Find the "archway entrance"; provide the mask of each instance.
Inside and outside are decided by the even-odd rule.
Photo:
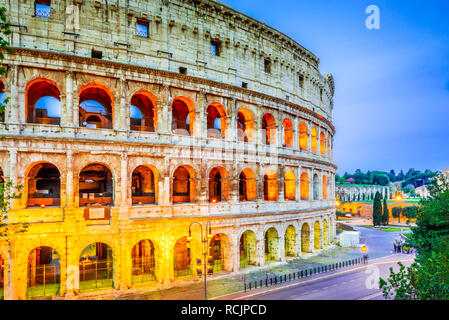
[[[133,95],[131,100],[130,113],[130,122],[131,130],[140,131],[155,132],[155,123],[157,123],[157,112],[155,112],[155,106],[153,102],[152,95],[149,93],[144,91],[140,91]]]
[[[114,271],[113,260],[113,252],[111,247],[104,243],[98,242],[89,245],[83,250],[80,256],[79,268],[80,276],[80,290],[83,291],[105,288],[113,288],[113,275]]]
[[[310,247],[310,229],[308,223],[304,223],[301,229],[301,252],[302,254],[311,252]]]
[[[111,92],[104,86],[95,84],[91,84],[86,86],[81,92],[79,99],[80,104],[79,107],[79,127],[113,129],[113,100]]]
[[[280,260],[279,249],[279,238],[277,230],[275,228],[271,228],[266,231],[264,239],[265,255],[265,262],[276,261]]]
[[[328,241],[328,225],[327,220],[323,220],[323,245],[327,246],[329,244]]]
[[[289,171],[285,173],[284,179],[285,201],[294,201],[296,198],[296,179],[294,173],[291,171]]]
[[[135,205],[156,204],[156,192],[155,175],[152,169],[146,166],[139,166],[133,171],[132,178],[132,204]]]
[[[155,258],[154,251],[155,251],[153,243],[149,240],[141,240],[133,247],[132,252],[132,283],[143,283],[152,281],[156,281],[155,270]]]
[[[34,166],[28,173],[28,188],[27,207],[33,207],[60,206],[60,173],[56,166],[49,163],[41,163]]]
[[[255,125],[253,113],[248,109],[244,108],[238,111],[237,123],[238,135],[238,141],[245,142],[253,142],[255,138],[254,139],[255,133]]]
[[[229,182],[227,170],[222,167],[216,167],[211,170],[209,177],[209,200],[211,203],[224,202],[229,201]]]
[[[221,139],[225,138],[226,128],[226,112],[224,106],[218,103],[213,103],[207,107],[207,138],[214,138]]]
[[[79,206],[91,206],[95,207],[108,206],[113,206],[113,183],[111,171],[105,166],[101,164],[89,164],[80,172],[79,183]]]
[[[250,265],[256,265],[257,261],[257,247],[256,234],[252,231],[248,230],[243,233],[240,239],[240,270]]]
[[[188,241],[187,237],[181,237],[176,243],[174,249],[174,274],[175,278],[181,277],[192,276],[191,261],[191,255],[190,248],[188,245]]]
[[[307,173],[305,172],[303,172],[300,177],[300,192],[301,200],[309,200],[309,177]]]
[[[240,173],[239,180],[239,200],[244,202],[247,201],[252,201],[256,200],[256,180],[254,172],[251,169],[247,168]]]
[[[288,257],[295,257],[296,255],[296,232],[295,228],[291,225],[287,227],[285,234],[285,256]]]
[[[56,250],[50,247],[42,246],[32,250],[28,257],[27,295],[28,299],[46,296],[53,296],[59,294],[60,290],[60,257]]]
[[[317,220],[314,225],[314,249],[319,250],[321,246],[320,243],[321,235],[321,231],[319,222]]]
[[[176,169],[173,175],[173,203],[187,203],[194,202],[194,170],[187,166],[181,166]]]
[[[274,117],[270,114],[265,114],[262,119],[262,137],[263,135],[262,143],[268,145],[274,145],[276,142],[276,122]]]
[[[269,169],[264,176],[264,200],[267,201],[278,201],[278,178],[276,172],[273,170]]]
[[[194,107],[193,103],[187,98],[179,97],[174,99],[172,107],[172,132],[175,134],[189,136],[193,135],[194,130],[195,116]]]
[[[210,251],[209,255],[213,258],[213,271],[218,272],[223,271],[228,269],[226,265],[228,259],[227,254],[229,245],[227,236],[223,234],[217,234],[210,240]]]
[[[56,84],[50,80],[41,78],[32,81],[27,85],[26,92],[26,100],[27,108],[26,117],[27,123],[32,123],[52,125],[60,125],[61,110],[60,93]]]

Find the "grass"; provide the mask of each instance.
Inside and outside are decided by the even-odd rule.
[[[405,228],[399,227],[378,227],[363,225],[358,225],[358,227],[362,227],[367,228],[374,229],[387,232],[397,232],[406,231],[410,231],[410,228],[408,227],[403,227]]]

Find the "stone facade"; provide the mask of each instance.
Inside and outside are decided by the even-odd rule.
[[[126,290],[139,287],[164,288],[195,278],[195,259],[201,258],[199,226],[193,225],[189,246],[182,243],[188,236],[191,222],[211,223],[211,235],[219,253],[219,271],[237,272],[248,264],[263,266],[266,262],[307,255],[328,246],[335,236],[335,169],[332,152],[334,129],[331,118],[334,89],[332,76],[318,73],[318,58],[283,34],[224,5],[211,1],[53,1],[0,2],[8,11],[13,31],[10,42],[15,54],[7,54],[4,63],[10,72],[2,81],[5,95],[10,98],[0,130],[0,169],[4,180],[24,185],[23,196],[11,203],[8,222],[29,222],[31,226],[26,233],[13,236],[9,243],[1,242],[0,249],[3,265],[5,299],[26,299],[39,281],[36,275],[46,256],[49,264],[59,264],[54,276],[59,284],[58,296],[72,297],[82,292],[83,269],[104,259],[111,272],[111,290]],[[79,29],[67,22],[74,11],[80,16]],[[148,38],[136,34],[137,24],[148,27]],[[136,282],[133,276],[151,274],[151,280]],[[105,108],[94,112],[92,101]],[[135,105],[141,118],[130,111]],[[136,249],[142,240],[150,241]]]

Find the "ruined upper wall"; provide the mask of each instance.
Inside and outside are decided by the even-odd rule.
[[[0,5],[7,7],[12,25],[11,46],[72,54],[85,57],[92,57],[92,49],[102,52],[102,59],[180,73],[180,68],[186,68],[189,75],[204,78],[237,86],[245,86],[249,89],[290,101],[314,111],[331,120],[332,114],[334,87],[332,76],[320,74],[318,68],[319,61],[316,56],[288,37],[265,24],[215,1],[185,0],[51,0],[50,18],[35,17],[35,0],[0,0]],[[148,37],[142,37],[137,34],[137,23],[148,24]],[[211,42],[219,44],[220,56],[212,55],[211,50]],[[267,60],[271,71],[266,71]]]

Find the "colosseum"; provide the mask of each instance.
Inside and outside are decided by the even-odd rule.
[[[240,272],[246,268],[256,269],[278,261],[310,256],[331,245],[335,236],[335,199],[332,114],[334,89],[333,76],[319,73],[319,58],[284,34],[223,4],[210,0],[22,0],[12,1],[0,0],[0,6],[6,7],[12,33],[7,39],[15,52],[7,53],[1,63],[8,71],[0,83],[2,101],[7,101],[0,128],[0,179],[23,186],[20,198],[11,200],[7,223],[29,223],[28,229],[0,241],[0,295],[5,299],[27,299],[51,296],[66,298],[95,294],[167,288],[198,280],[202,261],[201,232],[208,239],[207,272],[215,275]]]

